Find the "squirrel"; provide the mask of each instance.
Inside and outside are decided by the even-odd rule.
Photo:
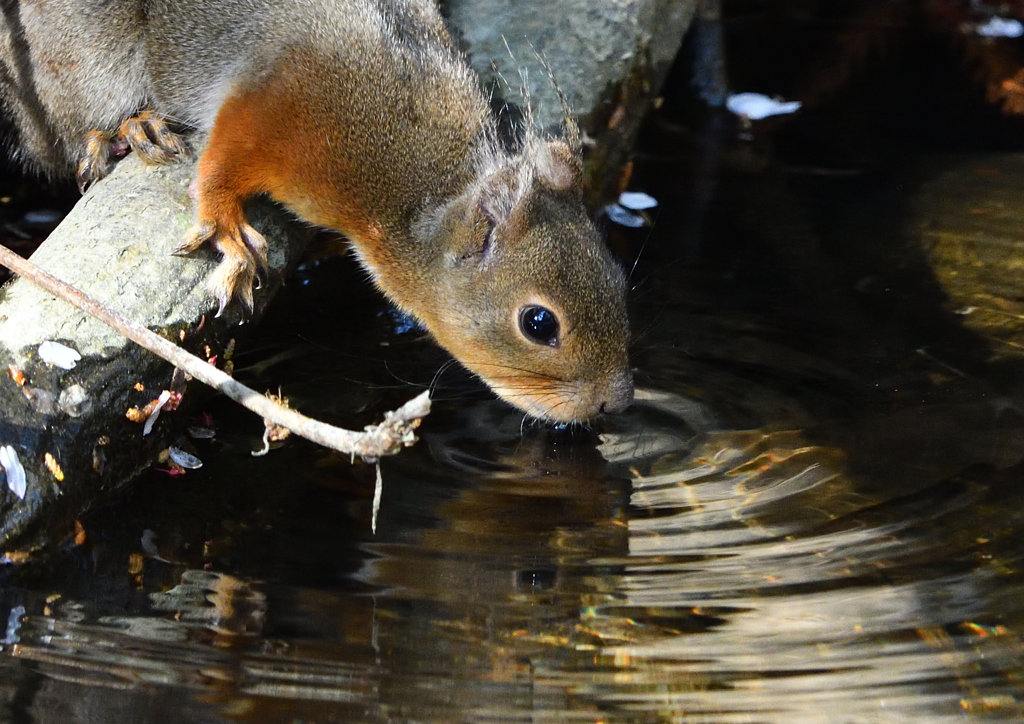
[[[266,194],[309,223],[343,232],[376,285],[395,305],[418,320],[436,341],[503,399],[539,419],[569,423],[624,409],[633,401],[623,271],[602,242],[582,200],[583,173],[578,129],[567,115],[565,139],[548,139],[529,128],[511,151],[501,142],[487,97],[449,33],[433,0],[14,0],[0,5],[0,106],[14,130],[13,156],[33,169],[51,175],[76,173],[81,188],[103,177],[128,146],[149,163],[167,163],[186,152],[171,126],[208,132],[194,184],[198,218],[177,252],[188,253],[208,243],[223,256],[208,284],[221,309],[234,299],[251,309],[253,286],[265,265],[267,242],[246,220],[241,206],[250,196]]]

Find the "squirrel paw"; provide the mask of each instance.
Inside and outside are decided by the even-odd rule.
[[[143,111],[122,123],[117,134],[118,139],[126,141],[133,151],[149,164],[167,164],[186,153],[186,148],[180,136],[169,129],[165,121],[152,111]]]
[[[112,158],[122,156],[131,148],[148,164],[165,164],[186,153],[186,148],[180,137],[169,129],[163,119],[151,111],[143,111],[123,122],[116,134],[98,130],[89,131],[86,135],[84,156],[79,163],[77,171],[77,182],[80,192],[84,193],[92,184],[106,176],[112,168]]]
[[[79,191],[84,194],[92,184],[104,177],[108,174],[112,165],[111,160],[111,149],[113,141],[111,135],[102,131],[95,130],[86,133],[85,153],[78,165],[76,178]]]
[[[267,243],[264,237],[251,226],[243,221],[229,225],[219,224],[210,220],[200,220],[190,231],[186,239],[174,250],[174,254],[186,254],[194,251],[207,242],[224,256],[208,281],[208,289],[218,304],[218,317],[233,299],[237,299],[246,312],[253,309],[253,288],[259,285],[259,279],[265,276],[267,265]]]

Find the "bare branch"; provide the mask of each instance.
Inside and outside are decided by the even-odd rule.
[[[398,452],[416,441],[415,430],[430,410],[429,392],[424,392],[395,411],[386,413],[384,422],[360,432],[342,429],[309,418],[274,401],[235,380],[230,376],[139,324],[124,317],[4,247],[0,244],[0,263],[21,276],[105,323],[136,343],[206,384],[216,389],[258,415],[311,441],[370,462]]]

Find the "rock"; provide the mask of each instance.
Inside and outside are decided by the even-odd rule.
[[[1019,201],[1024,184],[1024,154],[1004,154],[981,158],[975,156],[962,160],[948,159],[917,192],[913,204],[911,233],[917,236],[930,261],[934,275],[949,297],[951,311],[959,315],[964,325],[989,340],[995,358],[1024,355],[1024,297],[1021,292],[1024,272],[1024,208]]]
[[[0,488],[0,549],[37,545],[71,530],[72,520],[98,499],[113,492],[152,462],[168,442],[168,434],[181,426],[165,413],[151,435],[143,436],[143,425],[125,418],[128,408],[142,407],[171,386],[172,367],[117,332],[23,279],[15,279],[0,292],[0,445],[11,445],[25,470],[26,492],[20,500],[7,486],[6,475]],[[152,168],[130,155],[104,180],[95,185],[31,257],[34,263],[126,316],[201,355],[222,354],[228,341],[253,326],[303,247],[310,232],[270,203],[253,203],[248,216],[270,241],[269,278],[259,291],[251,323],[239,327],[240,311],[235,307],[216,319],[204,283],[217,258],[209,249],[182,258],[171,253],[191,224],[193,211],[187,188],[195,170],[192,162]],[[70,370],[40,360],[38,349],[43,341],[55,341],[77,351],[83,358]],[[26,381],[21,387],[7,373],[9,365],[21,371]]]
[[[498,98],[515,106],[524,106],[524,91],[538,126],[556,130],[563,120],[563,109],[544,63],[580,120],[581,128],[592,140],[586,169],[594,189],[590,202],[597,205],[612,189],[642,120],[658,93],[696,11],[697,0],[620,0],[602,3],[582,0],[448,0],[448,17],[460,32],[473,67],[493,88]],[[715,6],[714,0],[703,0],[703,5]]]
[[[0,550],[37,546],[70,533],[74,519],[103,496],[114,493],[154,461],[180,426],[172,414],[162,414],[151,435],[143,436],[143,425],[125,418],[127,409],[144,406],[172,386],[172,367],[124,338],[117,332],[19,278],[0,291],[0,371],[10,365],[26,378],[22,386],[6,374],[0,381],[0,445],[12,448],[25,471],[24,498],[8,488],[6,475],[0,479]],[[587,164],[596,196],[616,178],[641,120],[658,91],[694,12],[693,0],[629,0],[601,5],[579,0],[543,4],[534,0],[452,0],[448,8],[485,83],[502,73],[510,82],[510,102],[519,102],[519,67],[530,68],[525,78],[538,125],[558,126],[564,111],[536,53],[544,57],[592,140]],[[128,317],[200,354],[221,355],[230,339],[253,325],[240,326],[237,308],[216,319],[203,285],[217,257],[207,249],[183,258],[171,254],[191,223],[194,206],[187,193],[194,163],[148,168],[130,154],[109,177],[96,184],[32,257],[33,262]],[[296,262],[310,231],[267,203],[253,203],[248,218],[269,239],[271,276],[258,292],[252,323],[256,322],[290,266]],[[54,341],[77,351],[82,359],[70,370],[40,360],[39,344]]]

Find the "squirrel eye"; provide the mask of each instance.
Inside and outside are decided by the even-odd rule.
[[[537,304],[522,308],[519,315],[519,323],[522,333],[533,342],[549,346],[557,346],[559,342],[559,322],[557,316],[550,310]]]

